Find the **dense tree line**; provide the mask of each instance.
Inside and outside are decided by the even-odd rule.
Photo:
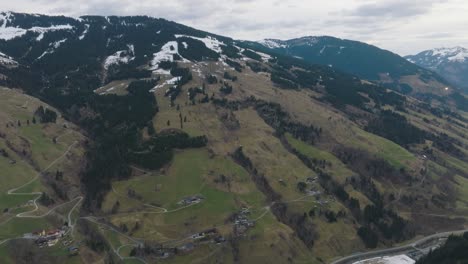
[[[211,74],[207,74],[205,78],[208,84],[214,84],[218,83],[218,80],[216,76]]]
[[[224,82],[222,87],[220,88],[220,92],[223,94],[228,95],[226,94],[231,94],[233,89],[232,85],[228,84],[230,83]]]
[[[260,117],[269,125],[275,129],[278,135],[282,135],[286,132],[292,134],[296,138],[313,144],[316,139],[321,135],[322,129],[313,125],[306,126],[301,123],[293,121],[291,119],[287,112],[283,111],[280,105],[275,103],[270,103],[263,101],[259,100],[255,100],[254,103],[255,108]]]
[[[254,61],[247,61],[246,64],[248,66],[252,69],[251,70],[257,73],[260,72],[269,72],[269,69],[266,67],[262,65],[264,64]]]
[[[239,53],[240,50],[235,46],[229,43],[226,45],[221,45],[221,49],[223,54],[224,54],[230,58],[233,59],[237,59],[242,57]]]
[[[444,133],[440,133],[442,134],[432,136],[431,138],[436,148],[442,151],[450,154],[458,158],[462,158],[462,160],[465,156],[465,155],[460,149],[455,146],[459,145],[462,149],[464,145],[457,140],[451,137]]]
[[[55,123],[57,118],[57,113],[54,111],[48,108],[44,108],[43,106],[39,106],[34,113],[34,116],[39,118],[39,121],[42,123]]]
[[[152,73],[153,72],[149,70],[141,69],[136,68],[137,66],[129,64],[120,64],[118,65],[111,65],[108,70],[106,82],[109,82],[117,80],[135,79],[150,78]]]
[[[468,251],[466,250],[468,247],[468,233],[465,233],[461,236],[450,236],[443,246],[432,251],[427,255],[418,260],[415,264],[457,264],[468,263]]]
[[[295,89],[299,88],[299,85],[295,82],[293,81],[294,77],[292,75],[285,71],[273,71],[270,77],[272,82],[278,85],[282,88],[287,89]]]
[[[247,157],[244,153],[242,145],[236,149],[231,155],[235,161],[239,164],[251,174],[253,180],[256,185],[258,190],[259,190],[271,201],[276,201],[281,198],[280,194],[276,193],[270,185],[267,179],[257,171],[249,157]]]
[[[201,94],[206,95],[205,89],[202,87],[192,87],[188,89],[188,96],[190,101],[194,101],[194,100],[197,95],[197,94]]]
[[[225,61],[228,65],[232,67],[238,72],[242,72],[242,68],[243,68],[241,64],[233,60],[227,59]]]
[[[410,144],[419,143],[423,143],[428,136],[428,133],[423,130],[416,127],[408,122],[406,118],[390,110],[383,110],[377,118],[375,118],[367,125],[366,130],[374,134],[379,135],[392,141],[402,146],[406,147]]]
[[[177,84],[181,86],[187,83],[192,80],[192,75],[189,68],[187,68],[179,67],[176,63],[171,69],[171,75],[176,77],[180,77],[180,79],[178,83]]]
[[[173,149],[198,148],[206,146],[207,142],[206,136],[190,137],[185,133],[181,132],[171,131],[171,132],[154,135],[151,139],[138,149],[130,153],[129,160],[134,163],[145,168],[152,169],[159,169],[173,159]]]
[[[238,77],[237,79],[237,76],[232,75],[228,72],[226,72],[228,71],[224,72],[223,77],[224,79],[231,80],[233,82],[237,81]]]
[[[87,108],[95,112],[96,115],[81,118],[81,123],[90,133],[93,137],[95,143],[91,145],[86,155],[88,161],[86,169],[82,177],[82,182],[87,194],[85,202],[85,206],[93,208],[99,208],[105,193],[109,190],[111,181],[117,179],[123,179],[129,176],[131,171],[129,165],[128,150],[138,145],[140,140],[138,131],[146,126],[156,113],[158,109],[154,96],[149,96],[148,90],[154,87],[155,81],[134,81],[128,86],[128,96],[107,95],[103,96],[91,96],[87,102]]]

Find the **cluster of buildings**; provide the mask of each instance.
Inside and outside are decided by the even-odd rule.
[[[250,228],[255,226],[255,221],[249,220],[248,217],[250,214],[250,210],[247,208],[242,208],[240,212],[236,214],[235,218],[234,219],[234,226],[235,234],[238,235],[242,235]]]
[[[176,247],[162,247],[157,249],[156,254],[157,258],[162,259],[168,258],[174,255],[182,255],[187,254],[192,251],[200,244],[211,243],[220,244],[225,242],[227,240],[223,236],[219,234],[218,230],[216,228],[212,228],[194,234],[190,236],[190,242],[185,243]]]
[[[66,232],[66,228],[64,226],[64,228],[48,230],[48,231],[43,230],[41,231],[37,231],[32,233],[28,233],[24,235],[24,238],[31,239],[35,240],[35,243],[41,248],[47,246],[51,247],[52,246],[56,245],[61,238],[63,238]]]
[[[183,198],[182,200],[177,203],[177,204],[185,206],[195,204],[197,204],[203,201],[204,199],[204,197],[200,195],[193,195],[195,196],[191,196]]]
[[[213,237],[219,234],[216,228],[212,228],[192,235],[191,238],[196,241],[199,240],[205,240]]]

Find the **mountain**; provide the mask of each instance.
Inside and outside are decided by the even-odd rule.
[[[86,16],[74,18],[5,12],[0,14],[0,92],[0,181],[11,185],[0,190],[0,263],[86,263],[103,262],[183,263],[192,261],[202,263],[329,263],[340,256],[401,244],[418,236],[459,229],[466,225],[468,178],[468,117],[461,107],[468,101],[464,94],[444,89],[444,95],[422,87],[405,95],[327,64],[319,65],[258,44],[216,35],[162,19],[143,16],[116,17]]]
[[[451,48],[438,48],[436,49],[423,51],[415,55],[406,56],[405,58],[414,63],[420,66],[433,71],[436,72],[455,85],[465,90],[468,90],[468,49],[461,47],[455,47]]]
[[[292,56],[303,59],[310,63],[326,65],[357,76],[361,78],[373,81],[400,92],[407,94],[427,93],[428,92],[443,95],[445,94],[445,87],[449,86],[448,83],[435,73],[420,67],[391,52],[362,42],[326,36],[311,37],[313,36],[287,40],[267,39],[257,42],[260,44],[278,53]]]

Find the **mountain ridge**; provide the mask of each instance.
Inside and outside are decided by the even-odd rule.
[[[375,46],[365,43],[353,40],[342,39],[330,36],[308,36],[286,40],[267,39],[257,43],[280,53],[301,58],[309,62],[331,66],[348,73],[353,74],[361,78],[373,81],[385,86],[403,93],[411,93],[414,95],[418,93],[424,93],[428,86],[432,86],[437,88],[430,90],[439,95],[443,95],[445,87],[451,86],[448,82],[438,75],[424,68],[410,62],[397,54],[390,51],[381,49]],[[423,84],[432,82],[432,84],[426,85]]]
[[[460,46],[447,48],[437,48],[423,51],[417,54],[405,56],[406,59],[420,66],[437,72],[451,82],[465,90],[468,90],[468,77],[466,77],[468,73],[468,49]]]
[[[58,219],[40,218],[35,223],[50,228],[62,224],[66,214],[73,224],[70,233],[79,244],[66,239],[55,247],[42,249],[27,241],[6,241],[7,249],[0,251],[0,258],[18,262],[24,258],[42,256],[50,263],[140,260],[150,263],[198,261],[204,263],[290,263],[294,261],[317,264],[328,263],[337,257],[372,248],[385,248],[422,235],[448,229],[457,229],[466,224],[463,218],[451,217],[466,214],[468,180],[468,115],[453,103],[452,93],[438,96],[428,88],[425,100],[414,98],[412,93],[403,94],[327,64],[317,64],[269,49],[257,43],[234,40],[165,20],[146,17],[109,17],[91,16],[76,22],[63,18],[13,14],[9,25],[25,34],[6,40],[0,40],[0,50],[16,61],[18,65],[0,63],[0,84],[6,92],[16,87],[56,108],[65,118],[79,127],[87,137],[81,157],[86,159],[73,178],[78,190],[84,198],[81,206],[57,212]],[[43,185],[40,210],[51,211],[63,195],[60,183],[70,173],[66,168],[63,173],[44,172]],[[20,225],[16,216],[5,211],[1,217],[12,217],[10,228],[0,228],[0,239],[11,239],[33,231],[31,226]],[[24,117],[12,126],[24,133],[30,132]],[[12,109],[28,106],[22,96],[10,102]],[[340,49],[340,39],[326,39],[338,42],[334,47],[324,49],[323,53],[336,54]],[[0,201],[21,208],[25,205],[0,195]],[[0,179],[11,176],[7,170],[0,170]],[[55,28],[73,22],[72,29]],[[35,111],[42,117],[49,113],[44,109]],[[456,99],[463,105],[467,99],[461,95]],[[0,154],[0,162],[7,165],[8,161]],[[23,161],[29,157],[18,152]],[[54,147],[57,139],[47,142]],[[69,252],[74,245],[79,251]],[[10,127],[0,126],[0,132]]]

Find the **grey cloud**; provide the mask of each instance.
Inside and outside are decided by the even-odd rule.
[[[404,0],[391,0],[387,1],[380,1],[371,3],[367,3],[360,6],[349,12],[348,14],[352,16],[365,17],[371,17],[398,18],[411,17],[427,13],[431,10],[434,4],[442,2],[441,0],[414,0],[410,1]]]
[[[257,40],[263,38],[276,38],[285,39],[311,35],[330,35],[375,43],[399,52],[405,53],[411,50],[417,51],[430,45],[437,45],[442,42],[446,45],[462,45],[466,42],[464,25],[468,24],[467,12],[468,4],[467,0],[380,0],[285,0],[74,0],[72,5],[69,0],[17,0],[13,1],[1,0],[3,9],[31,13],[59,14],[76,17],[87,14],[98,15],[145,15],[164,18],[203,30],[239,39]],[[406,39],[407,43],[403,44],[397,39]]]
[[[438,32],[434,33],[424,34],[416,35],[417,38],[426,39],[442,39],[456,37],[456,35],[451,33],[445,32]]]

